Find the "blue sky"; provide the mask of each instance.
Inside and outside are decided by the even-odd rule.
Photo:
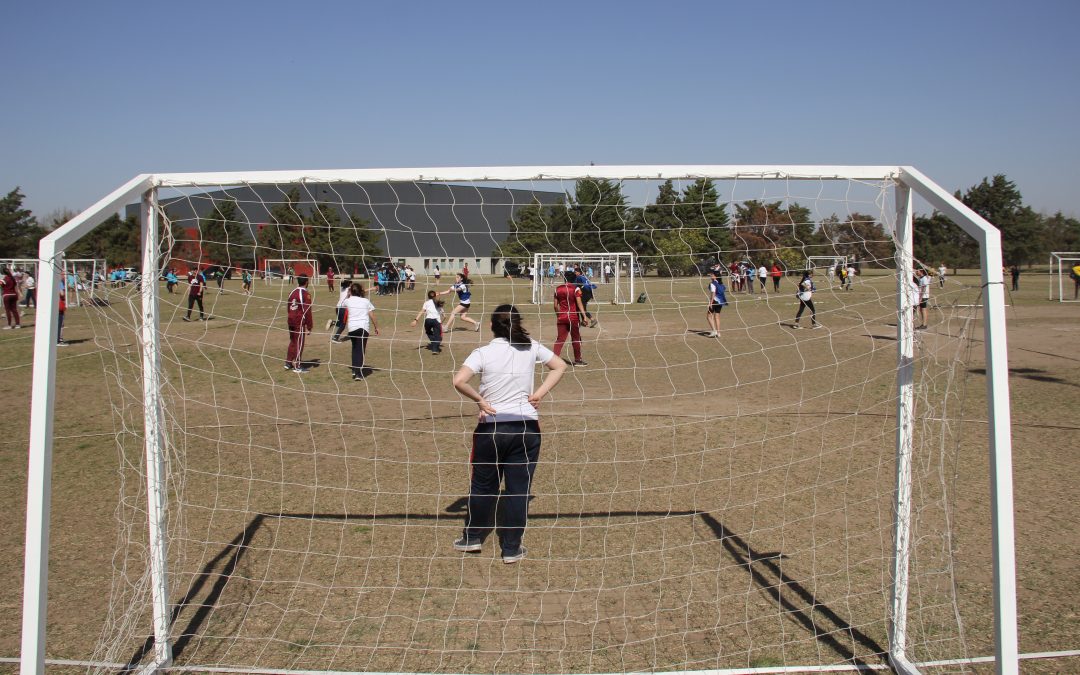
[[[950,190],[964,189],[995,173],[1006,173],[1036,210],[1080,215],[1075,159],[1080,156],[1080,2],[751,2],[278,2],[69,2],[14,0],[0,7],[0,62],[5,63],[6,95],[0,107],[0,191],[22,186],[27,206],[41,217],[59,208],[81,210],[136,174],[147,172],[534,164],[912,164]]]

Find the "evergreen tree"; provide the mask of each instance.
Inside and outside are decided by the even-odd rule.
[[[872,261],[877,266],[891,267],[896,252],[891,236],[886,232],[885,227],[872,216],[855,212],[842,219],[834,214],[822,222],[820,230],[821,238],[825,246],[812,255],[828,255],[834,252],[858,261]]]
[[[33,258],[37,256],[39,239],[45,234],[30,210],[23,208],[24,196],[17,187],[0,200],[0,257],[13,258]]]
[[[944,215],[935,211],[931,216],[916,216],[913,222],[913,245],[915,258],[932,267],[942,263],[951,268],[976,267],[980,266],[980,255],[978,243]]]
[[[981,183],[969,189],[961,199],[963,203],[1001,230],[1003,259],[1006,265],[1020,265],[1032,262],[1041,252],[1041,218],[1029,207],[1024,205],[1019,189],[1001,173],[990,179],[984,178]]]

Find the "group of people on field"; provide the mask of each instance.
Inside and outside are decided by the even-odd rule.
[[[22,329],[19,298],[23,298],[23,309],[28,311],[31,305],[37,310],[37,282],[29,270],[15,269],[5,267],[0,270],[0,296],[4,309],[6,323],[2,330]],[[66,294],[67,280],[61,277],[58,290],[58,313],[57,346],[67,346],[67,342],[63,338],[64,317],[66,312]]]

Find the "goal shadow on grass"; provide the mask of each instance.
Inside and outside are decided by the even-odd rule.
[[[745,569],[755,586],[775,601],[786,617],[797,623],[823,646],[852,666],[863,667],[870,665],[865,659],[876,656],[875,663],[886,664],[887,650],[874,639],[861,631],[819,599],[803,584],[783,572],[783,552],[764,552],[756,550],[742,537],[728,529],[710,513],[698,511],[657,511],[623,511],[529,514],[529,520],[551,520],[573,516],[584,519],[609,519],[615,517],[695,517],[703,523],[737,565]],[[259,513],[198,573],[185,596],[174,605],[170,619],[173,637],[172,652],[174,659],[182,655],[189,644],[203,629],[240,562],[249,551],[252,540],[268,520],[293,519],[335,521],[410,520],[440,520],[465,513],[467,500],[463,497],[456,500],[441,513],[391,513],[359,516],[337,513]],[[151,634],[120,672],[129,673],[138,669],[143,659],[154,650],[154,638]],[[186,613],[191,615],[183,629],[175,631],[179,622]],[[859,657],[851,648],[855,643],[868,651]]]

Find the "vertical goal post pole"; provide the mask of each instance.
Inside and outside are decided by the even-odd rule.
[[[912,167],[900,167],[899,181],[915,190],[918,194],[979,242],[981,253],[981,279],[984,295],[984,345],[987,373],[989,452],[991,476],[991,503],[993,530],[993,558],[996,673],[1014,673],[1019,671],[1016,589],[1015,535],[1010,405],[1005,314],[1005,291],[1000,231],[987,221]]]
[[[151,186],[150,175],[139,175],[119,188],[61,227],[42,238],[39,244],[39,290],[35,330],[28,469],[24,570],[23,612],[20,665],[22,675],[42,675],[45,669],[45,633],[47,618],[48,562],[55,394],[56,348],[62,251],[109,217],[140,198]]]

